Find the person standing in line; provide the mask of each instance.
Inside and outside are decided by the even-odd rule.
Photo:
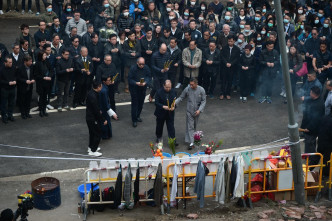
[[[1,68],[0,73],[1,98],[1,114],[3,123],[7,124],[9,120],[13,122],[15,121],[13,115],[13,111],[15,103],[15,98],[16,76],[17,70],[13,65],[13,60],[10,56],[6,56],[4,59],[4,66]]]
[[[32,57],[30,56],[25,56],[24,59],[24,64],[20,67],[19,68],[17,74],[17,95],[19,102],[19,106],[21,114],[22,119],[24,119],[31,118],[30,111],[30,106],[32,97],[33,89],[33,84],[35,83],[34,76],[34,71],[32,63]]]
[[[107,120],[105,120],[102,114],[99,103],[99,94],[102,89],[102,83],[96,82],[98,81],[93,81],[92,86],[92,90],[89,91],[87,95],[86,104],[86,120],[89,132],[89,138],[88,155],[98,157],[102,156],[102,153],[98,152],[101,148],[100,149],[99,145],[101,138],[101,124],[106,125],[107,125]]]
[[[331,109],[332,105],[332,80],[328,80],[326,83],[326,89],[328,92],[327,97],[325,101],[325,114],[326,116],[330,114]]]
[[[166,80],[164,83],[163,88],[161,88],[156,92],[155,97],[155,102],[156,108],[154,114],[156,117],[156,139],[157,137],[156,143],[160,143],[162,139],[163,129],[165,121],[167,126],[168,136],[170,138],[175,138],[174,117],[175,104],[171,105],[176,98],[176,93],[175,89],[172,88],[172,85],[171,80]]]
[[[149,84],[150,86],[151,78],[151,73],[150,68],[146,65],[145,64],[145,58],[141,57],[137,59],[137,63],[131,67],[128,78],[129,88],[130,93],[131,97],[131,111],[132,123],[133,127],[137,127],[137,122],[142,122],[142,119],[140,117],[142,110],[146,93],[146,89]]]
[[[202,59],[202,52],[198,47],[197,49],[197,44],[196,40],[190,40],[189,45],[189,47],[185,48],[182,52],[182,60],[184,68],[183,71],[184,79],[183,84],[183,88],[186,88],[191,78],[197,78],[199,74],[199,69],[201,65]]]
[[[194,146],[194,135],[193,135],[196,130],[200,113],[203,112],[206,104],[206,94],[204,88],[198,85],[198,83],[197,79],[191,77],[189,86],[186,87],[179,98],[177,98],[175,104],[177,105],[187,97],[188,97],[187,107],[186,114],[186,129],[185,142],[190,143],[188,149],[189,150],[191,150]]]

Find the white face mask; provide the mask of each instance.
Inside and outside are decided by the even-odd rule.
[[[298,14],[302,14],[303,12],[303,10],[298,10]]]
[[[205,11],[203,10],[207,9],[205,7],[201,7],[201,10]]]
[[[171,20],[175,18],[173,16],[169,16],[169,20]]]
[[[200,20],[198,21],[203,21],[205,19],[202,17],[197,18]]]
[[[167,12],[170,12],[171,10],[171,8],[166,8]]]
[[[196,3],[197,2],[190,2],[193,7]]]
[[[124,12],[123,15],[127,17],[128,15],[129,17],[129,12]]]

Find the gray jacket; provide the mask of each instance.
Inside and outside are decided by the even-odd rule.
[[[206,104],[206,95],[205,91],[203,87],[199,86],[194,90],[189,86],[187,86],[183,91],[180,97],[176,99],[176,105],[180,103],[181,101],[187,97],[188,97],[187,108],[187,112],[191,113],[193,115],[198,110],[201,112],[203,112]]]
[[[87,31],[86,21],[80,18],[79,22],[76,25],[75,19],[73,18],[71,19],[67,22],[67,24],[65,30],[65,31],[69,36],[72,27],[77,27],[77,35],[78,35],[82,37]]]

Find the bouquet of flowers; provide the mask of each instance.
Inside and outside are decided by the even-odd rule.
[[[217,144],[213,141],[209,142],[208,146],[207,144],[206,147],[206,148],[204,152],[209,155],[215,152],[217,148],[218,148],[222,145],[223,141],[221,140],[219,140]]]
[[[163,149],[163,144],[161,142],[156,144],[153,144],[151,141],[149,145],[150,146],[152,153],[154,157],[160,157],[162,159],[164,158],[163,153],[162,155]]]
[[[200,146],[201,144],[201,140],[203,136],[203,132],[201,131],[196,131],[196,133],[195,131],[193,135],[194,137],[194,143],[196,146]]]

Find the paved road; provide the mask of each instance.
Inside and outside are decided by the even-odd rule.
[[[287,107],[277,95],[273,99],[273,104],[259,104],[251,98],[247,104],[242,104],[238,98],[239,94],[234,94],[232,101],[222,101],[215,99],[208,99],[206,110],[201,115],[198,129],[205,133],[204,141],[224,139],[224,148],[230,148],[265,143],[287,136]],[[85,122],[85,110],[76,110],[62,113],[51,113],[48,118],[41,118],[36,115],[32,119],[24,120],[17,118],[16,122],[5,125],[0,122],[0,143],[4,144],[15,145],[68,152],[82,154],[86,154],[88,139],[88,131]],[[132,128],[130,120],[130,105],[118,106],[118,113],[121,120],[112,122],[113,136],[112,140],[102,141],[101,145],[104,156],[119,159],[134,157],[150,157],[151,155],[148,144],[155,139],[154,133],[155,129],[154,104],[146,103],[142,115],[143,122],[139,124],[137,128]],[[86,167],[89,162],[73,161],[45,160],[1,159],[0,177],[10,176],[81,167]],[[185,120],[185,102],[183,102],[176,111],[175,125],[176,129],[176,135],[180,144],[177,151],[186,151],[186,146],[184,142]],[[12,19],[6,20],[0,19],[0,25],[6,32],[0,31],[0,42],[4,42],[8,45],[19,32],[16,27],[22,22]],[[71,157],[61,154],[53,154],[42,152],[4,147],[0,147],[0,154],[44,156]],[[129,100],[129,95],[122,93],[116,96],[117,102],[124,102]],[[274,92],[278,94],[280,86],[275,86]],[[166,127],[164,133],[164,143],[167,143],[166,136]],[[26,20],[30,24],[35,24],[33,20]],[[165,150],[169,152],[167,146]]]

